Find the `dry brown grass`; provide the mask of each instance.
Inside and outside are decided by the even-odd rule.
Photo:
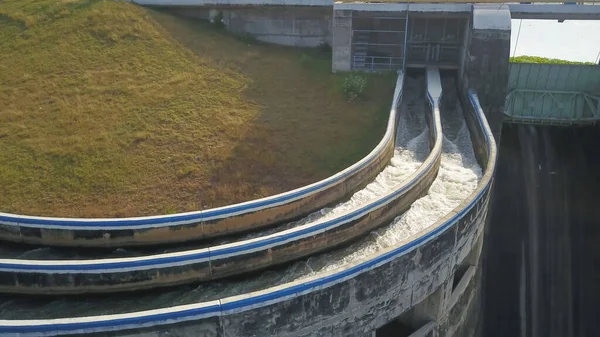
[[[393,76],[371,76],[367,101],[357,104],[346,103],[338,89],[340,77],[329,74],[329,56],[317,52],[248,43],[203,24],[144,9],[125,2],[107,1],[4,0],[0,7],[0,210],[37,215],[96,217],[145,215],[195,210],[247,200],[288,190],[323,178],[353,163],[369,151],[382,136],[393,87]]]

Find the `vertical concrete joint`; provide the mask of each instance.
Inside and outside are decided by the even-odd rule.
[[[510,41],[511,29],[511,16],[507,5],[499,4],[474,4],[473,8],[469,38],[465,39],[466,47],[460,74],[464,89],[475,89],[494,135],[498,142],[500,137],[509,72]]]
[[[413,326],[421,326],[431,321],[434,322],[439,323],[440,318],[446,315],[448,304],[452,291],[453,278],[450,278],[443,282],[439,288],[433,293],[421,302],[414,306],[410,324]]]
[[[351,70],[351,53],[352,31],[352,10],[338,10],[334,9],[333,13],[332,46],[332,72],[349,71]]]

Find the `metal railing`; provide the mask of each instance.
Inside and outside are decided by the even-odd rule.
[[[568,125],[595,124],[600,120],[600,97],[583,92],[568,91],[534,90],[516,89],[509,92],[506,98],[505,109],[505,121],[514,123],[535,124]]]
[[[352,68],[358,70],[368,70],[372,71],[383,70],[394,70],[402,68],[402,57],[393,57],[371,56],[354,56],[353,59]]]

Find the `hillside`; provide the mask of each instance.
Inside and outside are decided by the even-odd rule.
[[[393,76],[370,75],[366,102],[348,103],[340,92],[341,77],[329,74],[331,55],[319,50],[302,50],[259,44],[221,32],[207,24],[189,21],[124,2],[95,0],[2,0],[0,9],[0,211],[36,215],[92,217],[134,216],[197,210],[274,194],[321,179],[351,164],[370,151],[382,136],[393,89]]]

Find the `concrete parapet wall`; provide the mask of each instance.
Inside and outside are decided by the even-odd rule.
[[[170,13],[191,18],[213,21],[217,15],[221,15],[222,22],[229,31],[239,35],[248,34],[260,41],[282,45],[301,47],[314,47],[323,44],[331,45],[332,41],[331,27],[332,23],[332,7],[311,6],[210,6],[182,7],[175,6],[165,7]]]
[[[370,12],[395,12],[395,13],[408,11],[412,15],[418,13],[427,13],[431,14],[438,13],[445,15],[449,15],[451,13],[457,13],[470,14],[472,10],[472,4],[466,3],[455,4],[449,3],[417,3],[411,2],[410,4],[406,2],[371,3],[365,2],[338,2],[333,4],[334,10],[348,10]]]
[[[160,336],[166,334],[188,336],[363,336],[422,303],[442,286],[448,287],[456,270],[467,261],[478,257],[481,243],[480,239],[486,216],[496,158],[495,142],[475,93],[468,92],[464,110],[468,126],[472,133],[482,135],[472,137],[473,144],[480,154],[478,159],[485,172],[476,190],[453,211],[432,226],[383,251],[367,257],[344,268],[260,291],[214,301],[127,314],[52,320],[20,321],[0,321],[0,334],[8,336],[26,336],[83,334],[130,336]],[[457,295],[449,309],[464,307],[460,302],[464,295]],[[438,321],[436,330],[428,333],[434,337],[442,328]],[[469,294],[468,281],[462,293]],[[474,302],[472,294],[467,302]]]

